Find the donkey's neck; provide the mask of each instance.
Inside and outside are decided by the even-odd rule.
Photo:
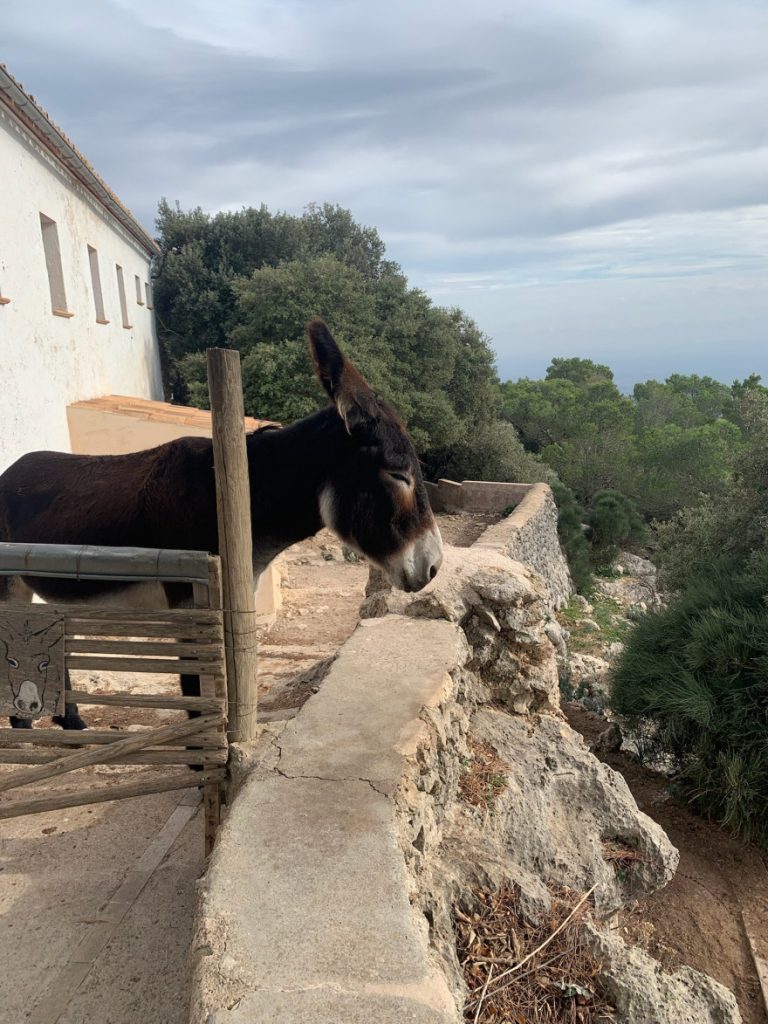
[[[348,456],[350,439],[338,414],[332,405],[285,428],[255,433],[247,438],[255,566],[264,565],[284,549],[317,533],[324,526],[320,510],[320,496],[339,460]]]

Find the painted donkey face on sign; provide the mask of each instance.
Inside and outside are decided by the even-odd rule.
[[[63,624],[61,620],[43,620],[24,613],[17,615],[7,614],[0,617],[0,704],[7,704],[5,712],[20,718],[34,719],[45,713],[57,712],[62,686]]]

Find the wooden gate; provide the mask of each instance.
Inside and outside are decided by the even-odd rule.
[[[0,612],[0,706],[0,714],[32,718],[63,712],[65,703],[104,708],[119,720],[82,731],[43,727],[30,730],[0,728],[0,763],[28,766],[15,771],[0,771],[0,819],[92,803],[194,787],[204,790],[206,851],[211,850],[219,818],[221,792],[228,752],[226,730],[227,701],[220,559],[201,552],[0,543],[0,575],[151,583],[170,582],[192,584],[193,608],[147,611],[109,606],[1,603]],[[104,685],[103,681],[64,689],[64,669],[126,674],[138,673],[199,675],[201,684],[200,696],[182,696],[177,678],[166,689],[141,687],[141,693]],[[51,793],[24,799],[7,793],[93,765],[148,765],[141,773],[126,772],[126,778],[72,792]],[[147,727],[141,716],[149,710],[191,712],[196,716]]]

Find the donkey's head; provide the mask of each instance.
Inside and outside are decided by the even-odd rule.
[[[324,524],[345,542],[382,568],[395,586],[406,591],[418,591],[436,575],[442,561],[442,540],[433,516],[418,460],[406,430],[393,409],[376,395],[359,372],[340,350],[324,322],[314,318],[307,326],[313,360],[318,376],[333,402],[346,432],[341,458],[334,465],[320,495],[320,510]]]

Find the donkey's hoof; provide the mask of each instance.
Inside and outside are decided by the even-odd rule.
[[[86,722],[82,719],[80,715],[76,713],[63,716],[58,715],[53,717],[52,722],[65,730],[86,730],[88,727]]]

